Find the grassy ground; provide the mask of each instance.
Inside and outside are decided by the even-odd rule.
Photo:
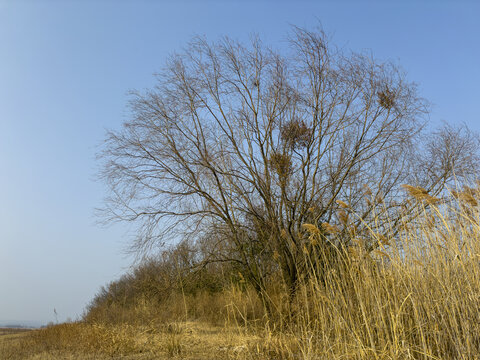
[[[305,241],[312,246],[304,248],[305,263],[312,265],[311,276],[300,281],[293,297],[279,287],[266,294],[272,306],[269,311],[264,311],[258,297],[253,296],[249,286],[233,286],[208,295],[171,294],[163,303],[151,301],[134,286],[133,302],[120,302],[121,296],[113,297],[116,287],[112,286],[88,313],[83,322],[61,324],[33,331],[7,330],[0,331],[0,360],[102,359],[176,359],[287,360],[480,360],[480,188],[476,200],[466,190],[462,194],[464,200],[455,207],[420,207],[414,227],[407,222],[396,238],[389,239],[373,228],[370,234],[378,240],[378,248],[367,254],[363,237],[352,238],[352,247],[339,249],[335,258],[320,245],[319,228],[310,223],[307,229],[311,235]],[[193,321],[179,321],[179,319],[197,319]]]
[[[168,359],[174,358],[183,359],[239,359],[246,358],[248,351],[250,359],[254,349],[258,348],[263,341],[258,335],[242,333],[237,329],[228,329],[203,323],[189,322],[166,324],[160,327],[118,326],[87,325],[82,323],[62,324],[45,329],[28,331],[16,329],[0,330],[0,359],[9,360],[25,359],[38,360],[63,359]]]
[[[30,329],[8,328],[0,328],[0,343],[6,342],[18,339],[23,337]]]

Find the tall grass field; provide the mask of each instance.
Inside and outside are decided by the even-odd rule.
[[[336,226],[328,224],[304,224],[305,240],[303,255],[310,268],[308,275],[299,280],[295,293],[288,291],[278,276],[272,276],[267,294],[269,303],[273,304],[267,311],[263,301],[234,268],[217,264],[198,270],[188,270],[178,267],[167,255],[140,264],[129,274],[103,288],[87,309],[82,320],[15,335],[0,332],[0,359],[286,359],[480,359],[480,220],[478,206],[480,189],[467,187],[459,191],[452,191],[444,198],[434,198],[421,188],[404,186],[417,206],[402,224],[392,224],[391,238],[384,237],[385,228],[370,228],[370,239],[356,236],[351,228],[349,246],[335,245]],[[332,247],[322,246],[324,228],[329,228]],[[373,239],[376,245],[374,249],[367,246]],[[348,204],[344,204],[344,212],[349,213]]]

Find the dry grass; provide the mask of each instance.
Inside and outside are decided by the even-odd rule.
[[[283,314],[284,324],[281,333],[297,340],[293,346],[285,346],[301,359],[480,359],[480,225],[477,204],[474,198],[479,196],[479,192],[454,193],[459,202],[447,205],[420,190],[410,192],[418,202],[416,219],[393,239],[381,239],[378,248],[367,255],[362,241],[353,242],[353,247],[338,250],[337,262],[330,264],[320,249],[317,253],[305,255],[312,264],[312,269],[316,269],[318,260],[327,265],[322,278],[313,277],[305,281],[288,311]],[[381,229],[371,229],[371,237],[380,240]],[[310,226],[311,240],[320,232]]]
[[[147,302],[135,303],[131,308],[115,309],[123,312],[123,322],[102,321],[103,312],[88,321],[54,326],[22,334],[9,333],[0,337],[0,359],[105,359],[109,358],[154,359],[174,358],[183,359],[377,359],[480,359],[480,218],[477,203],[478,191],[456,192],[454,204],[432,199],[425,191],[411,187],[407,190],[418,202],[416,221],[404,225],[402,231],[389,240],[380,236],[380,229],[370,229],[371,239],[379,240],[377,249],[367,254],[364,247],[365,239],[356,239],[349,248],[338,248],[333,262],[322,249],[319,228],[312,224],[304,226],[311,235],[308,240],[315,245],[305,250],[304,255],[312,268],[312,276],[302,281],[293,299],[278,290],[270,295],[276,307],[273,313],[265,313],[255,293],[246,286],[232,286],[215,295],[205,293],[181,298],[161,309]],[[185,305],[189,316],[203,321],[185,321]],[[177,321],[168,320],[165,315],[167,309]],[[322,276],[316,276],[321,263]],[[138,316],[142,321],[133,321]]]
[[[236,359],[249,349],[254,349],[261,341],[260,336],[234,328],[228,328],[197,322],[167,323],[161,326],[147,327],[120,325],[110,325],[106,326],[78,323],[55,325],[44,329],[31,331],[2,347],[0,341],[0,359],[23,359],[168,359],[172,358],[185,359]]]

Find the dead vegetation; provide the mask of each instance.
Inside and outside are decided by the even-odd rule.
[[[280,278],[267,289],[273,308],[266,308],[250,285],[234,275],[234,271],[228,263],[213,281],[223,283],[222,287],[202,292],[195,288],[195,281],[204,278],[197,272],[183,270],[181,278],[173,277],[168,292],[150,292],[146,290],[166,285],[163,278],[147,277],[149,282],[147,287],[144,265],[154,274],[163,266],[160,260],[146,262],[122,280],[123,292],[111,285],[98,294],[81,322],[57,325],[29,332],[10,340],[4,337],[0,342],[1,359],[94,359],[168,359],[480,359],[480,224],[478,205],[480,190],[474,186],[451,192],[453,196],[431,203],[423,190],[405,187],[416,204],[415,217],[395,238],[381,238],[378,229],[371,228],[371,237],[378,237],[379,245],[374,251],[366,252],[367,239],[353,238],[348,248],[332,248],[322,246],[322,232],[317,224],[304,224],[309,236],[303,252],[306,261],[311,267],[311,276],[302,280],[293,298]],[[126,295],[133,291],[131,299]]]

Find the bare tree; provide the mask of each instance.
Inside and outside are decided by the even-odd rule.
[[[417,93],[416,88],[395,64],[378,62],[370,56],[354,53],[346,54],[329,45],[324,33],[295,28],[287,55],[271,50],[255,38],[249,46],[227,39],[212,45],[201,39],[194,39],[185,51],[172,57],[158,77],[157,86],[150,91],[134,94],[131,104],[132,116],[119,131],[110,131],[101,156],[104,162],[103,173],[111,191],[105,210],[109,219],[135,221],[140,225],[139,237],[134,247],[139,250],[182,236],[211,240],[209,259],[237,263],[244,277],[263,295],[270,274],[281,274],[293,293],[300,276],[307,272],[303,252],[307,237],[303,224],[317,224],[326,241],[345,242],[352,238],[341,235],[351,231],[361,232],[370,222],[397,218],[403,192],[399,185],[406,183],[425,187],[430,194],[439,194],[445,183],[469,169],[478,168],[477,144],[471,135],[455,131],[448,127],[432,136],[430,143],[422,141],[427,104]],[[381,210],[374,210],[377,202],[382,202]],[[372,250],[376,244],[370,243],[367,247]],[[356,217],[348,218],[354,210]]]

